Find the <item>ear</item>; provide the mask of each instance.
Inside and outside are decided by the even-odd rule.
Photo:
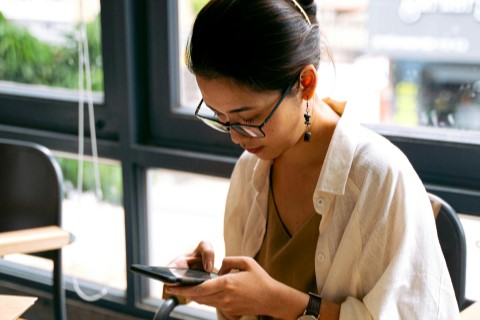
[[[315,68],[312,64],[305,66],[302,70],[300,74],[300,79],[301,91],[302,99],[307,100],[308,100],[312,99],[315,93],[318,78],[317,77],[317,72]]]

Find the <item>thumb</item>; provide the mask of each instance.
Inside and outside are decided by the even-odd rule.
[[[227,257],[223,259],[222,265],[219,271],[219,275],[221,275],[229,273],[233,271],[235,272],[240,271],[247,271],[251,269],[252,267],[252,261],[253,259],[245,257]]]

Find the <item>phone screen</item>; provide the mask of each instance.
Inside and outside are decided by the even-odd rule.
[[[196,285],[201,283],[207,280],[217,277],[217,273],[211,273],[204,271],[185,268],[161,267],[135,264],[130,266],[130,270],[150,277],[161,281],[166,283],[180,285]]]

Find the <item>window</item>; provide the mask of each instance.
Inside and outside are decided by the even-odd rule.
[[[37,130],[52,130],[67,134],[76,134],[78,126],[79,74],[79,47],[82,22],[81,17],[82,7],[88,41],[88,57],[91,73],[92,98],[96,109],[96,129],[99,136],[109,139],[117,139],[117,125],[110,97],[105,97],[105,82],[104,69],[109,66],[104,64],[102,53],[106,45],[101,36],[103,31],[100,6],[100,0],[80,0],[76,1],[54,0],[25,1],[20,0],[6,0],[0,2],[0,59],[2,63],[0,67],[0,116],[4,125],[25,127]],[[82,87],[87,88],[88,81],[84,74]],[[89,96],[84,92],[85,101]]]
[[[228,179],[163,169],[153,169],[148,171],[147,175],[149,255],[149,265],[165,265],[178,256],[193,251],[202,239],[208,241],[213,245],[215,252],[215,267],[220,268],[224,256],[223,233],[223,214],[229,181]],[[158,281],[150,280],[150,296],[161,299],[163,285]]]
[[[123,191],[122,174],[120,164],[116,161],[101,159],[99,165],[99,171],[101,194],[97,196],[94,169],[94,162],[85,160],[84,165],[83,185],[81,194],[77,191],[78,160],[73,155],[63,155],[57,159],[63,171],[65,197],[63,203],[63,227],[75,236],[75,241],[64,249],[64,273],[68,276],[93,283],[100,286],[125,291],[126,286],[125,228],[123,202]]]
[[[78,51],[78,46],[81,18],[80,4],[84,3],[83,10],[87,28],[89,52],[91,57],[92,83],[93,90],[97,92],[103,92],[103,77],[100,34],[100,4],[98,0],[73,1],[57,1],[47,0],[33,1],[5,0],[0,3],[0,26],[2,33],[0,40],[0,57],[3,62],[0,70],[1,90],[11,92],[33,91],[40,95],[46,90],[54,90],[50,94],[56,94],[65,97],[78,95],[77,90],[62,90],[58,89],[78,89],[79,84]],[[32,86],[19,85],[28,84]]]
[[[148,33],[148,41],[152,47],[149,63],[152,80],[150,84],[149,97],[149,112],[151,116],[148,120],[149,130],[147,141],[160,146],[174,147],[180,144],[190,150],[230,156],[238,156],[242,150],[237,146],[232,144],[230,138],[225,135],[219,135],[196,120],[193,116],[193,112],[200,98],[199,92],[193,77],[186,68],[184,61],[185,48],[195,15],[206,1],[202,0],[191,0],[189,1],[168,1],[160,4],[153,2],[150,8],[151,20],[151,28]],[[162,30],[161,23],[163,19],[169,21],[171,34],[160,37],[157,30]],[[159,68],[163,65],[173,65],[177,68]]]
[[[194,18],[201,8],[206,4],[207,0],[190,0],[188,1],[178,1],[178,8],[179,52],[179,65],[180,103],[178,107],[186,109],[185,112],[193,112],[201,98],[195,79],[186,66],[184,58],[189,36],[193,25]]]
[[[426,1],[423,7],[410,1],[373,1],[339,2],[325,1],[320,5],[319,18],[322,24],[326,39],[332,50],[336,61],[336,70],[324,66],[326,77],[322,79],[320,87],[325,95],[332,95],[348,101],[350,108],[363,123],[396,126],[417,132],[420,126],[424,133],[428,132],[435,136],[437,131],[430,131],[427,127],[462,130],[449,132],[460,139],[469,135],[469,131],[480,131],[480,48],[476,44],[476,35],[480,30],[478,19],[472,12],[472,8],[464,4],[457,6],[434,6],[435,1]],[[472,135],[478,138],[478,132]]]

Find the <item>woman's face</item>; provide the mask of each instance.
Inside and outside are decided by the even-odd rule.
[[[197,76],[197,82],[206,105],[215,111],[220,121],[225,122],[258,125],[263,123],[281,97],[281,92],[256,92],[245,86],[241,86],[226,78],[219,78],[209,79]],[[242,135],[234,130],[230,130],[231,140],[239,146],[265,160],[272,160],[280,156],[298,143],[303,135],[305,128],[303,115],[304,110],[301,106],[302,100],[292,95],[287,95],[268,122],[262,129],[265,134],[265,138],[252,138]]]

